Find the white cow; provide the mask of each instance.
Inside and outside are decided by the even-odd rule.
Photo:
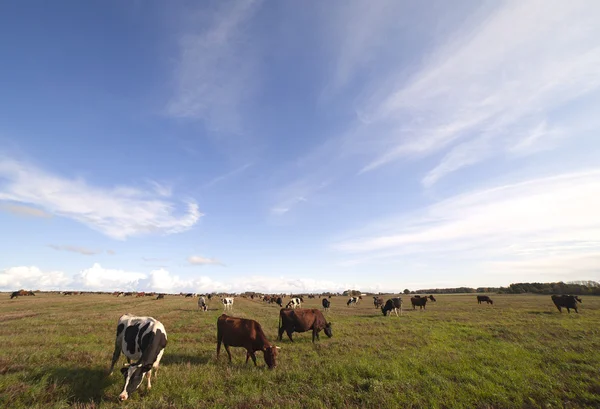
[[[233,306],[234,298],[232,297],[226,297],[221,299],[222,303],[223,303],[224,311],[228,310],[232,310]]]
[[[292,298],[288,303],[286,306],[286,308],[293,308],[293,309],[297,308],[301,308],[301,304],[302,300],[301,298]]]
[[[151,317],[141,317],[125,314],[119,318],[116,335],[115,346],[109,374],[111,374],[121,352],[127,357],[128,361],[135,361],[131,364],[127,364],[121,369],[125,383],[122,391],[119,396],[120,401],[124,401],[139,387],[148,372],[147,389],[151,388],[152,369],[154,372],[154,376],[156,380],[158,367],[167,343],[167,333],[162,323]]]
[[[207,305],[204,296],[200,296],[198,300],[198,308],[201,309],[206,312],[207,310]]]

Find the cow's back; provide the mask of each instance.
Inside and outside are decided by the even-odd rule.
[[[117,330],[117,337],[121,337],[122,351],[124,355],[133,360],[139,360],[143,353],[154,336],[149,334],[156,334],[159,329],[167,340],[167,336],[166,330],[161,322],[151,317],[141,317],[133,316],[129,314],[125,314],[119,318]]]

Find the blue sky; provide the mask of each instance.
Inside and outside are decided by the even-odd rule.
[[[258,2],[64,2],[12,2],[0,5],[0,191],[0,288],[187,291],[317,291],[353,288],[382,291],[435,287],[505,285],[515,281],[600,280],[600,69],[600,5],[594,1],[462,2]]]

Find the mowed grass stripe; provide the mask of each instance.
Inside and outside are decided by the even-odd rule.
[[[548,295],[493,295],[495,305],[477,304],[475,295],[441,295],[422,312],[406,309],[407,297],[402,317],[383,317],[368,297],[356,306],[346,307],[346,297],[334,297],[327,319],[333,322],[334,338],[328,339],[323,333],[319,343],[312,345],[310,333],[295,334],[293,345],[285,335],[283,341],[276,341],[279,307],[258,301],[236,298],[232,315],[259,320],[269,340],[282,347],[276,370],[266,370],[262,354],[258,354],[259,368],[245,364],[245,350],[233,347],[234,364],[227,364],[226,353],[216,362],[216,320],[223,310],[216,299],[211,302],[207,313],[197,311],[197,299],[169,296],[162,300],[148,298],[118,298],[107,295],[84,295],[68,297],[46,294],[9,300],[8,294],[0,294],[0,407],[21,408],[113,408],[125,406],[129,408],[266,407],[329,408],[333,407],[476,408],[600,408],[600,297],[584,297],[579,314],[558,313]],[[157,379],[148,393],[143,385],[124,406],[116,400],[122,386],[122,379],[117,370],[109,379],[104,374],[110,363],[118,317],[126,312],[156,317],[165,325],[169,340]],[[305,299],[304,307],[321,308],[320,299]]]

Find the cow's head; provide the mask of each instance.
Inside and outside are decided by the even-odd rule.
[[[332,324],[327,322],[324,328],[324,332],[330,339],[332,336]]]
[[[141,364],[137,365],[127,365],[120,369],[124,377],[125,384],[123,390],[119,396],[119,400],[123,401],[127,399],[134,391],[138,389],[146,374],[152,368],[152,364],[148,364],[144,365]]]
[[[580,303],[582,303],[582,300],[579,298],[581,297],[575,296],[575,300]]]
[[[272,369],[276,367],[276,360],[277,352],[281,348],[273,345],[271,346],[266,346],[263,351],[264,353],[264,358],[267,365],[269,369]]]
[[[386,316],[387,316],[387,309],[386,311],[385,306],[381,306],[381,310],[383,315]]]

